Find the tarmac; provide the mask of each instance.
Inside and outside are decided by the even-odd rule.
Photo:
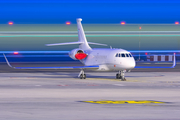
[[[81,70],[79,69],[28,69],[15,69],[11,68],[4,62],[0,62],[0,73],[30,73],[43,72],[41,73],[48,72],[78,72]],[[55,67],[60,66],[58,67],[71,66],[84,66],[82,63],[78,62],[10,62],[10,64],[14,67]],[[144,68],[137,68],[130,70],[133,72],[180,72],[180,62],[177,62],[175,68],[166,68],[168,69],[160,68],[148,68],[150,69]],[[136,66],[150,66],[171,67],[173,63],[174,62],[159,62],[161,63],[155,62],[156,63],[148,62],[138,62],[137,61]],[[86,69],[85,72],[93,72],[90,70]],[[116,71],[113,71],[114,74],[116,74]],[[106,73],[105,71],[104,73]]]
[[[77,76],[80,71],[67,71],[63,72],[58,70],[54,71],[33,71],[19,72],[8,71],[11,69],[5,67],[5,64],[0,64],[1,68],[0,79],[0,120],[65,120],[133,120],[172,120],[179,120],[180,106],[180,76],[179,72],[170,72],[166,71],[160,72],[153,72],[153,70],[144,72],[142,71],[134,71],[126,73],[126,77],[127,81],[121,81],[115,78],[116,72],[98,72],[86,71],[87,79],[79,79]],[[3,72],[2,68],[6,68],[4,72]]]

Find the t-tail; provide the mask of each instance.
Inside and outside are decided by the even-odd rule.
[[[47,44],[45,45],[49,46],[64,45],[65,45],[79,44],[79,49],[86,50],[91,50],[91,47],[88,45],[91,44],[97,45],[108,46],[105,44],[95,43],[91,42],[87,42],[87,41],[83,28],[81,23],[82,19],[80,18],[78,18],[77,21],[78,37],[79,40],[77,42],[73,42],[61,43]]]

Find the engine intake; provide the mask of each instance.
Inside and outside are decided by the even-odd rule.
[[[69,54],[70,57],[75,60],[81,60],[86,58],[87,56],[86,52],[85,54],[83,50],[77,49],[73,49],[75,50],[72,50]]]

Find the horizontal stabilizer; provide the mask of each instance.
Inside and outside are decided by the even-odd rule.
[[[97,45],[108,46],[105,44],[98,43],[88,42],[88,43],[88,44],[92,44]]]
[[[167,67],[157,66],[135,66],[135,68],[174,68],[176,65],[176,59],[175,54],[174,52],[174,56],[173,65],[171,67]]]
[[[52,46],[63,45],[67,45],[78,44],[82,44],[84,42],[69,42],[67,43],[58,43],[50,44],[46,44],[46,46]]]
[[[50,44],[46,44],[46,46],[52,46],[63,45],[67,45],[78,44],[82,44],[84,42],[80,42],[78,41],[79,42],[74,42],[62,43],[58,43]],[[98,43],[88,42],[88,43],[88,44],[92,44],[97,45],[108,46],[105,44]]]
[[[100,67],[98,66],[73,66],[69,67],[71,66],[65,67],[15,67],[11,66],[11,65],[5,55],[6,54],[3,54],[7,63],[9,67],[16,69],[97,69]]]

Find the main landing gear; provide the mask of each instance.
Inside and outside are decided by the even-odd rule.
[[[86,79],[86,74],[85,74],[83,69],[82,69],[79,74],[78,77],[81,79]]]
[[[125,70],[122,71],[119,71],[116,75],[116,79],[121,79],[121,81],[126,81],[124,74],[125,76]]]
[[[123,71],[119,71],[116,75],[116,79],[121,79],[121,81],[126,81],[125,77],[125,73],[126,71],[124,69]],[[83,69],[82,69],[79,74],[78,77],[81,79],[86,79],[86,74],[85,74]]]

